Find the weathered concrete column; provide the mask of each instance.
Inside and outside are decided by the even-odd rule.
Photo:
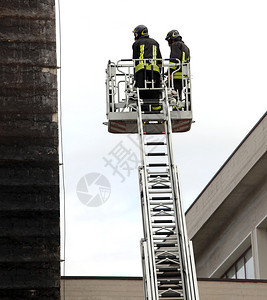
[[[57,102],[57,74],[55,20],[55,9],[54,0],[2,0],[0,4],[0,153],[0,299],[60,299],[60,241],[59,218],[59,180],[58,147]]]

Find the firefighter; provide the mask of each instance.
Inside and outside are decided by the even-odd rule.
[[[174,59],[179,59],[181,63],[186,61],[190,61],[190,51],[188,47],[185,44],[182,39],[182,37],[177,30],[173,30],[169,31],[165,39],[168,43],[170,47],[170,64],[178,62]],[[177,71],[179,72],[175,72],[173,76],[174,88],[177,92],[178,89],[179,96],[181,100],[182,84],[182,71]],[[171,72],[177,69],[178,68],[177,66],[173,66],[172,68],[171,66]]]
[[[133,54],[133,59],[160,59],[162,58],[158,42],[151,38],[149,36],[147,27],[143,25],[138,25],[133,31],[135,39],[133,46],[132,44]],[[151,61],[151,63],[147,60],[145,61],[141,60],[135,62],[135,79],[136,83],[135,86],[141,88],[145,87],[145,80],[151,81],[153,79],[154,83],[154,87],[160,87],[160,79],[161,65],[160,61]],[[147,90],[145,91],[140,91],[140,99],[159,99],[159,91],[155,90]],[[153,105],[151,106],[152,111],[160,111],[162,106]],[[148,110],[148,105],[143,105],[141,110]],[[146,86],[151,88],[151,83]]]

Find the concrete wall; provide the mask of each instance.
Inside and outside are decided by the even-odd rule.
[[[219,281],[198,281],[199,288],[200,300],[267,300],[267,282],[239,282],[235,281],[231,282]]]
[[[61,279],[61,300],[86,300],[90,299],[99,300],[139,300],[144,299],[143,286],[143,282],[141,278],[135,279],[130,279],[121,277],[116,279],[112,278],[91,278],[67,277],[67,280]]]
[[[79,279],[79,277],[71,277],[65,280],[62,280],[61,289],[61,299],[64,300],[144,300],[143,287],[143,283],[142,278],[133,279],[129,278],[120,278],[116,279],[112,278],[93,278],[95,279],[87,278]],[[267,290],[267,282],[243,282],[207,281],[198,281],[200,296],[200,300],[266,300]]]

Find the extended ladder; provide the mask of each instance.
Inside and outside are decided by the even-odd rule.
[[[161,96],[155,103],[162,105],[162,111],[159,115],[159,120],[148,120],[148,113],[141,111],[142,104],[148,104],[140,98],[138,90],[138,105],[137,109],[138,115],[138,130],[142,165],[139,168],[139,180],[143,219],[144,237],[141,242],[141,251],[142,255],[145,295],[146,300],[176,300],[180,299],[189,300],[199,300],[193,255],[191,244],[188,240],[184,214],[181,199],[179,181],[177,169],[174,163],[171,138],[172,134],[170,111],[167,88],[162,85]],[[163,124],[164,131],[160,134],[146,133],[146,127],[156,125],[157,122]]]

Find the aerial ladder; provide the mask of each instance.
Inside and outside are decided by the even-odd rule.
[[[177,168],[175,164],[172,146],[172,132],[189,132],[192,122],[191,84],[190,63],[177,61],[175,71],[171,71],[169,59],[161,59],[162,65],[161,84],[157,88],[153,79],[153,59],[143,60],[145,70],[148,65],[152,66],[152,79],[146,80],[143,88],[136,87],[134,69],[139,60],[128,60],[124,59],[114,63],[109,61],[106,71],[106,84],[108,131],[114,133],[138,133],[141,159],[141,165],[139,169],[139,187],[141,203],[144,236],[141,241],[141,252],[145,300],[199,300],[192,243],[188,238],[183,207],[181,197],[181,192]],[[174,72],[182,72],[182,91],[181,96],[174,88]],[[139,96],[143,90],[150,91],[157,91],[159,96],[155,99],[143,99]],[[156,112],[150,108],[154,105],[161,106],[161,110]],[[143,111],[144,105],[150,109]],[[167,69],[167,76],[163,73]]]

